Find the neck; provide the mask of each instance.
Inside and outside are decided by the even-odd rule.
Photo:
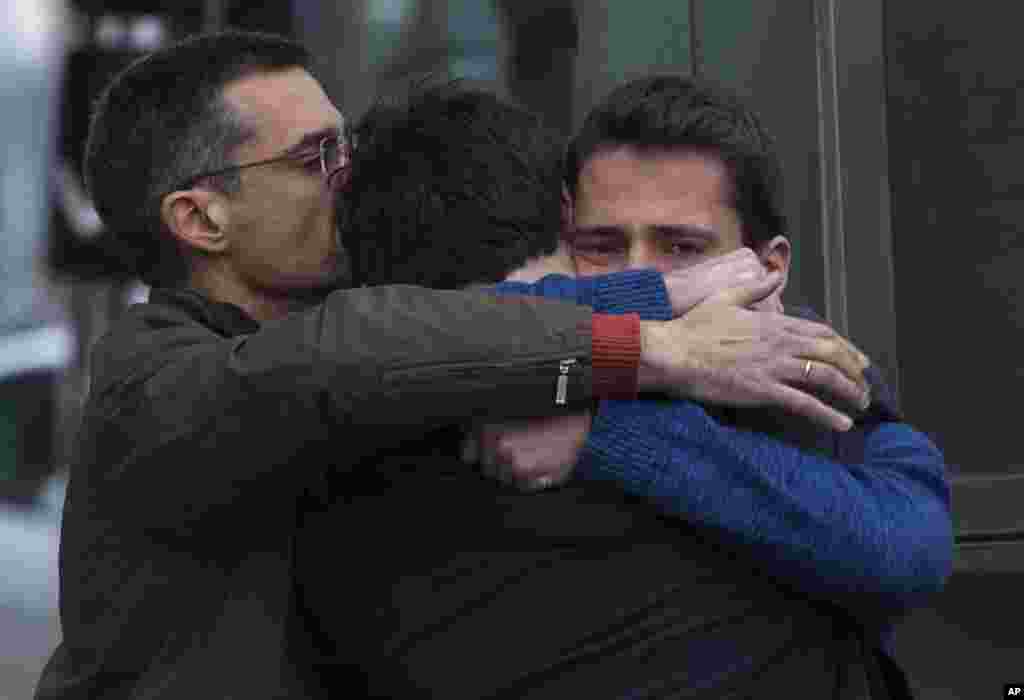
[[[205,274],[195,272],[190,279],[190,286],[210,299],[214,301],[232,304],[242,309],[247,315],[261,323],[278,319],[297,311],[310,307],[323,300],[324,293],[292,294],[284,295],[262,290],[255,290],[233,277],[207,270]]]

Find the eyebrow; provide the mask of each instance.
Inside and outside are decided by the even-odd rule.
[[[342,132],[342,127],[338,126],[334,126],[305,134],[298,142],[285,150],[281,155],[286,156],[297,155],[319,147],[320,142],[326,138],[335,137],[339,137]]]
[[[716,234],[714,230],[690,224],[680,224],[676,225],[656,225],[652,227],[655,232],[661,236],[666,237],[693,237],[702,239],[709,242],[713,242],[716,238]]]
[[[611,237],[625,237],[626,233],[624,227],[609,225],[594,225],[592,226],[574,226],[567,232],[568,238],[573,239],[581,235]]]
[[[710,229],[690,224],[666,224],[662,225],[655,225],[651,227],[656,234],[662,237],[682,238],[683,237],[698,238],[708,242],[713,242],[716,237],[715,232]],[[625,236],[627,227],[620,225],[598,225],[590,226],[578,226],[574,228],[573,234],[578,235],[605,236]]]

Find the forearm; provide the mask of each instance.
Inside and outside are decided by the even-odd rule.
[[[339,408],[346,423],[356,426],[417,427],[426,424],[438,425],[481,416],[502,418],[557,414],[588,402],[592,396],[592,310],[568,303],[538,299],[497,298],[488,294],[434,291],[411,287],[382,287],[356,291],[364,293],[333,310],[326,304],[325,332],[332,336],[323,353],[340,399],[331,404]],[[566,404],[556,404],[556,389],[563,361],[572,361],[567,377]]]
[[[592,277],[574,278],[562,275],[549,275],[534,283],[512,282],[503,282],[489,289],[501,295],[516,295],[539,296],[551,299],[558,299],[592,307],[595,312],[613,314],[638,313],[641,320],[640,336],[641,340],[641,353],[638,360],[637,386],[640,391],[664,391],[666,382],[661,372],[652,365],[642,351],[643,342],[657,325],[658,321],[671,320],[672,308],[662,274],[652,269],[642,269]]]
[[[136,512],[140,526],[186,531],[218,514],[253,505],[284,486],[300,483],[322,464],[308,450],[328,440],[345,448],[334,468],[341,470],[404,437],[414,437],[435,426],[487,416],[498,418],[559,414],[589,403],[593,395],[591,363],[591,309],[543,300],[500,299],[492,295],[393,287],[338,292],[318,307],[232,338],[223,337],[175,311],[125,330],[119,341],[100,345],[95,390],[90,403],[87,451],[92,452],[106,495],[120,504],[107,512]],[[212,446],[230,458],[210,468],[208,454]],[[564,377],[564,405],[556,402],[559,382]],[[574,361],[562,374],[565,359]]]
[[[903,607],[940,588],[949,572],[952,547],[948,492],[941,455],[923,436],[902,424],[882,424],[867,435],[866,458],[863,464],[845,465],[806,452],[764,435],[717,424],[696,403],[643,402],[603,402],[577,470],[585,478],[615,481],[629,492],[649,499],[666,513],[714,528],[751,551],[760,567],[808,593],[856,606],[866,599],[889,608]]]

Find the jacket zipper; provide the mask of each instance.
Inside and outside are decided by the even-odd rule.
[[[555,402],[556,405],[565,405],[567,396],[568,375],[571,367],[578,361],[574,358],[559,361],[559,376],[557,380]]]

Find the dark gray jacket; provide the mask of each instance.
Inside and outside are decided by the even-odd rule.
[[[62,642],[45,668],[36,696],[39,700],[138,698],[316,698],[322,693],[305,666],[302,632],[296,628],[292,562],[296,524],[307,499],[318,499],[327,475],[349,469],[374,451],[442,425],[477,417],[501,418],[551,414],[580,407],[591,399],[591,309],[561,302],[404,287],[380,287],[337,292],[309,311],[261,326],[231,305],[212,303],[192,291],[154,291],[149,303],[131,307],[94,349],[92,384],[69,482],[60,550]],[[560,360],[574,358],[566,406],[554,405]]]

